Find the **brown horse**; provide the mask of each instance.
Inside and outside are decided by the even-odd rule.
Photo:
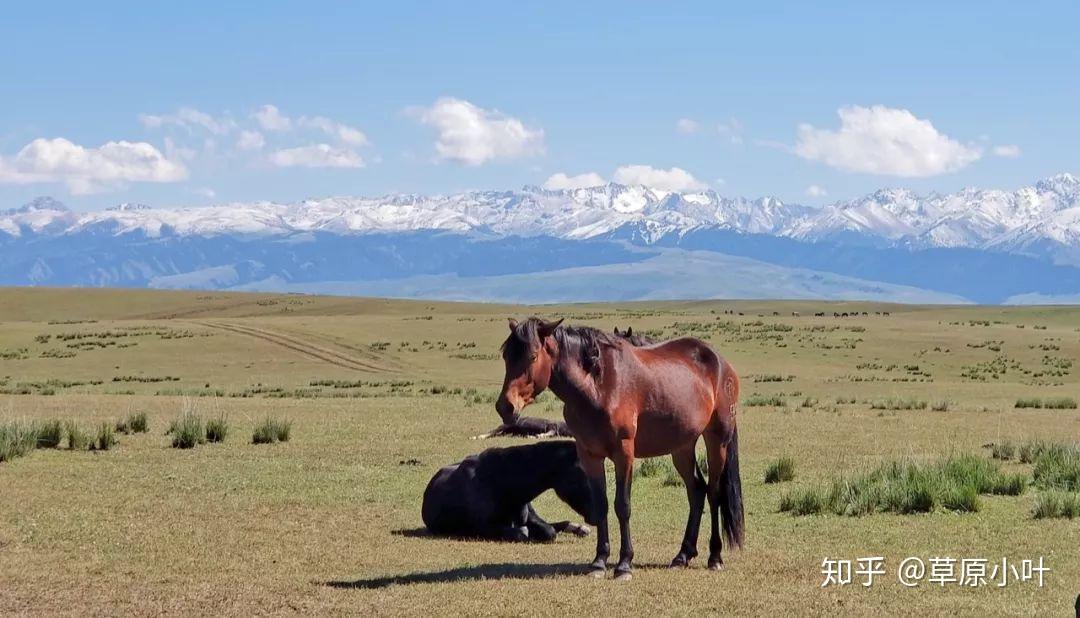
[[[732,367],[699,339],[684,338],[642,347],[592,328],[561,326],[561,321],[548,322],[532,317],[521,323],[510,319],[510,335],[501,347],[507,373],[496,408],[505,423],[513,423],[524,407],[548,387],[564,402],[564,419],[576,439],[579,456],[593,492],[593,512],[587,522],[597,527],[597,550],[591,569],[595,576],[603,576],[610,551],[607,526],[607,502],[604,458],[614,461],[616,478],[615,510],[620,524],[620,559],[615,571],[617,579],[630,579],[633,551],[629,526],[634,458],[670,455],[686,486],[690,509],[682,545],[671,566],[686,566],[697,554],[697,539],[704,502],[707,496],[712,518],[709,565],[710,569],[722,569],[720,528],[733,546],[741,546],[743,539],[743,515],[736,421],[739,381]],[[708,483],[696,465],[695,446],[699,436],[704,436],[708,453]]]

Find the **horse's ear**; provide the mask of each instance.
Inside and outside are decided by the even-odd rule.
[[[618,326],[614,327],[614,335],[616,336],[620,336],[620,333],[618,327],[616,327]]]
[[[628,338],[633,336],[633,333],[632,326],[626,330],[625,336],[628,337]]]
[[[514,318],[513,317],[509,317],[508,319],[508,323],[509,329],[511,332],[515,331],[518,325],[518,321]]]
[[[551,321],[541,322],[537,329],[541,339],[547,338],[548,336],[552,335],[556,328],[564,321],[561,317],[559,320]]]

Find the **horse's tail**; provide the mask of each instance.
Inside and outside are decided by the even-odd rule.
[[[728,362],[724,360],[722,373],[723,385],[723,395],[726,400],[732,428],[731,439],[727,447],[725,468],[722,473],[720,492],[720,509],[722,516],[724,534],[729,544],[735,547],[742,547],[744,539],[744,512],[740,477],[737,419],[737,407],[739,398],[740,382],[737,374]]]
[[[736,426],[733,431],[731,440],[727,448],[726,464],[722,473],[721,484],[719,494],[719,507],[722,517],[723,531],[729,545],[738,548],[742,547],[744,539],[744,514],[739,466],[738,431]]]

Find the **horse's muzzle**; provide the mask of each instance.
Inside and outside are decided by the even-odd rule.
[[[496,410],[505,425],[515,425],[519,417],[519,411],[515,409],[515,407],[506,397],[500,397],[496,403]]]

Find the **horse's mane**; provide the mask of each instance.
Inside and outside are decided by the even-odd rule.
[[[554,335],[560,347],[562,359],[572,359],[581,365],[585,371],[593,375],[599,375],[603,372],[601,348],[605,346],[613,346],[617,344],[617,338],[603,331],[590,327],[560,326],[555,331]]]
[[[601,346],[616,345],[619,338],[595,328],[580,326],[567,326],[560,325],[552,332],[560,348],[562,362],[570,361],[578,363],[590,374],[597,375],[602,371],[600,350]],[[539,328],[543,322],[539,318],[531,317],[516,324],[510,336],[505,340],[500,349],[504,357],[512,360],[525,349],[540,344]]]

